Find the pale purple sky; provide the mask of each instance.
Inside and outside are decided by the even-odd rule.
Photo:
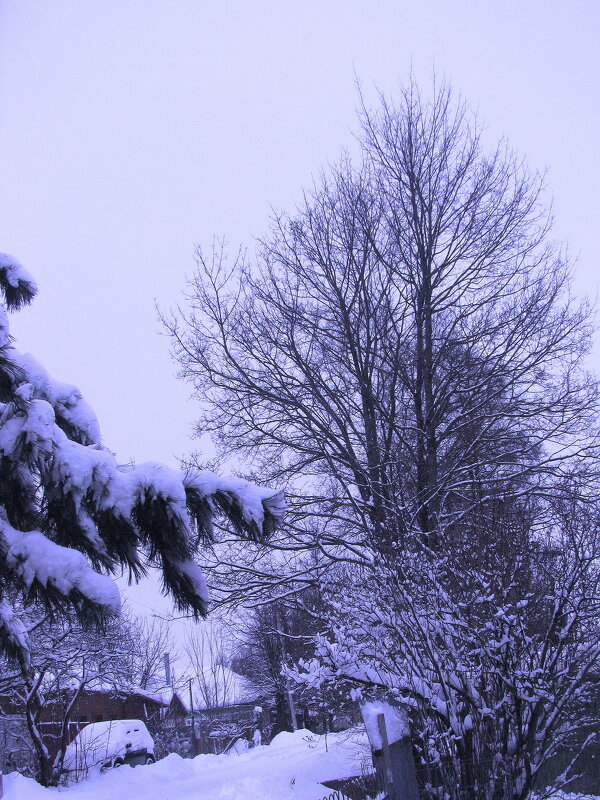
[[[16,315],[12,325],[19,348],[33,353],[56,378],[78,384],[98,413],[106,442],[121,458],[170,462],[190,448],[189,431],[196,412],[186,387],[176,381],[165,338],[158,336],[154,300],[164,307],[176,303],[193,265],[194,243],[210,244],[213,234],[224,235],[232,244],[249,243],[265,230],[271,207],[289,209],[319,168],[352,142],[356,108],[355,74],[369,97],[375,84],[389,93],[410,70],[426,85],[434,71],[448,77],[478,111],[493,137],[504,135],[534,168],[549,169],[548,182],[555,199],[556,231],[579,257],[577,289],[595,294],[598,280],[600,197],[600,2],[596,0],[410,0],[325,0],[297,2],[173,0],[0,0],[0,249],[17,256],[39,281],[40,295],[31,308]]]
[[[289,209],[313,174],[350,142],[355,123],[355,72],[369,93],[374,83],[389,91],[411,69],[428,81],[433,70],[446,75],[480,113],[492,135],[506,135],[532,166],[549,170],[559,232],[580,255],[579,286],[595,293],[599,256],[600,2],[591,1],[418,2],[263,2],[215,2],[176,0],[4,0],[0,1],[0,248],[19,257],[40,283],[40,298],[12,324],[19,346],[34,353],[57,378],[77,383],[98,412],[107,444],[124,459],[173,461],[189,447],[188,432],[196,411],[174,376],[165,339],[159,337],[153,299],[165,306],[176,302],[193,265],[194,242],[209,244],[214,233],[245,244],[264,231],[271,206]]]

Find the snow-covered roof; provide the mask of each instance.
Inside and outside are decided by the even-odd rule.
[[[216,678],[213,674],[204,676],[205,691],[201,691],[197,678],[192,678],[192,698],[194,710],[202,710],[213,707],[221,707],[256,702],[261,696],[259,689],[249,680],[226,667],[219,667]],[[187,713],[191,712],[189,685],[184,684],[182,688],[161,690],[160,695],[164,702],[169,702],[176,696]],[[215,702],[206,702],[211,698],[215,698]]]
[[[163,698],[162,693],[150,692],[136,685],[118,684],[108,682],[99,678],[95,678],[86,683],[83,692],[87,693],[106,694],[114,694],[138,697],[144,700],[165,706],[169,704],[170,698]],[[79,682],[76,678],[66,679],[61,677],[60,684],[60,688],[56,683],[56,677],[51,673],[46,673],[42,682],[42,686],[48,689],[73,690],[79,686]]]

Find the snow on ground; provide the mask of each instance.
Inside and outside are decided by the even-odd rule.
[[[62,789],[44,789],[32,780],[14,773],[4,777],[4,800],[111,800],[115,798],[139,798],[143,800],[198,800],[203,797],[212,800],[319,800],[331,792],[320,782],[360,774],[362,760],[367,752],[366,738],[363,733],[347,732],[318,737],[304,729],[293,733],[281,733],[267,746],[260,746],[239,754],[221,755],[201,755],[193,759],[183,759],[174,753],[154,764],[134,768],[126,766],[99,774],[78,784]]]
[[[573,793],[563,792],[559,792],[553,796],[552,800],[600,800],[600,798],[596,795],[588,795]]]

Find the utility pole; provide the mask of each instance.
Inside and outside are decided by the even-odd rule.
[[[189,688],[190,707],[191,715],[192,744],[193,756],[198,755],[197,748],[194,705],[193,703],[192,682],[192,678],[189,678],[188,684]]]

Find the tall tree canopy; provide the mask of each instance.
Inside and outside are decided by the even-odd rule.
[[[156,463],[118,465],[112,452],[103,445],[96,416],[75,386],[54,381],[33,357],[17,352],[10,337],[6,311],[13,311],[30,302],[36,294],[36,284],[17,260],[4,254],[0,256],[0,286],[6,302],[0,316],[0,646],[27,669],[29,640],[10,600],[16,597],[39,600],[52,610],[71,608],[85,621],[99,621],[119,611],[119,593],[109,574],[124,568],[136,579],[151,565],[160,569],[165,591],[171,594],[177,606],[197,616],[206,614],[208,599],[205,578],[193,559],[200,543],[213,539],[213,518],[221,514],[241,537],[258,541],[275,528],[283,513],[283,495],[241,480],[221,478],[210,472],[190,469],[183,474]]]
[[[199,426],[216,434],[225,452],[248,456],[253,466],[298,488],[304,510],[330,513],[329,531],[334,533],[333,517],[339,516],[343,542],[367,540],[378,548],[419,530],[425,541],[443,540],[457,520],[475,509],[486,514],[493,495],[521,494],[524,485],[543,494],[590,452],[597,388],[581,364],[591,340],[587,307],[570,296],[570,269],[562,250],[550,237],[550,219],[542,201],[543,184],[502,144],[486,153],[480,131],[464,105],[453,101],[449,89],[441,87],[432,103],[424,102],[414,84],[405,91],[397,108],[383,100],[378,110],[363,112],[362,157],[358,165],[346,158],[324,175],[294,214],[279,214],[251,262],[242,251],[231,263],[222,248],[198,255],[198,270],[190,292],[190,307],[170,323],[183,376],[191,381],[207,409]]]
[[[598,387],[583,365],[592,338],[588,307],[571,296],[571,270],[563,248],[552,239],[543,183],[502,143],[488,149],[477,121],[445,85],[436,87],[429,100],[412,81],[393,104],[382,97],[376,109],[362,108],[359,159],[346,157],[326,171],[292,214],[278,214],[252,260],[242,251],[231,261],[224,247],[198,253],[198,270],[189,290],[189,306],[168,321],[183,376],[192,382],[207,411],[199,424],[217,435],[224,453],[234,452],[271,480],[284,482],[292,511],[287,529],[297,540],[275,538],[276,556],[258,549],[249,558],[233,542],[216,556],[210,575],[227,600],[242,602],[268,592],[272,599],[288,598],[318,583],[326,600],[318,662],[333,679],[349,678],[370,690],[392,690],[410,712],[433,797],[528,798],[543,762],[583,726],[581,711],[589,674],[598,668],[600,650],[585,643],[597,639],[599,527],[592,501],[598,498]]]

